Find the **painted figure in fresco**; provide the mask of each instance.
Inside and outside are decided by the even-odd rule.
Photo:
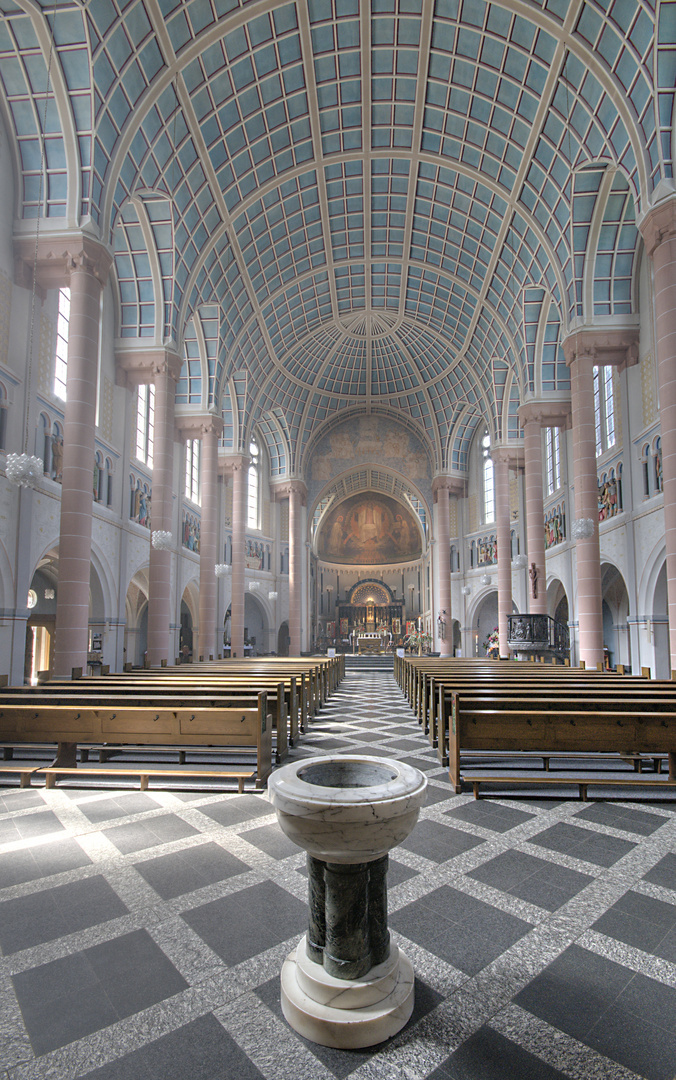
[[[344,526],[344,514],[338,514],[331,528],[329,535],[327,549],[329,553],[338,554],[342,551],[345,531]]]

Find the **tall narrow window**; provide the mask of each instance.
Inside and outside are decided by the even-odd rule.
[[[560,460],[560,453],[559,428],[546,428],[546,450],[547,472],[547,483],[548,495],[550,495],[561,486]]]
[[[615,445],[615,414],[613,380],[613,370],[611,366],[593,367],[595,424],[596,438],[596,451],[597,457]]]
[[[483,460],[483,487],[484,523],[492,523],[495,519],[495,500],[494,477],[494,468],[492,460],[490,456],[490,436],[487,430],[481,441]]]
[[[260,470],[259,453],[259,448],[254,438],[252,439],[249,446],[250,462],[248,474],[248,505],[247,524],[249,528],[255,529],[259,529],[259,474]]]
[[[70,288],[60,288],[58,300],[57,335],[54,380],[54,394],[65,401],[66,397],[67,369],[69,327],[70,311]]]
[[[185,496],[195,503],[199,503],[200,499],[200,450],[201,444],[199,439],[188,439],[186,445],[185,484]]]
[[[145,384],[138,387],[137,400],[136,429],[136,458],[151,468],[153,467],[154,424],[155,386]]]

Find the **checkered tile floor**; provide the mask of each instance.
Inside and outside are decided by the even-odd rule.
[[[391,1043],[362,1052],[339,1052],[309,1044],[287,1027],[279,1006],[279,976],[282,961],[306,928],[305,856],[281,834],[265,794],[223,795],[189,792],[0,789],[0,1077],[4,1080],[327,1080],[558,1080],[674,1080],[676,1073],[676,804],[515,797],[479,800],[454,794],[390,674],[348,674],[294,755],[353,752],[398,757],[424,770],[430,797],[408,842],[392,852],[389,879],[390,928],[417,972],[416,1008],[410,1024]]]

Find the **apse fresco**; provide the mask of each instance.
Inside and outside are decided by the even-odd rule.
[[[421,553],[421,543],[420,532],[412,512],[396,501],[386,496],[371,493],[354,496],[342,502],[329,513],[321,529],[319,540],[319,556],[332,562],[373,565],[417,558]]]

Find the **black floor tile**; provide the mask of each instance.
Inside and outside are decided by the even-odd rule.
[[[676,1035],[661,1028],[650,1022],[651,1013],[642,1010],[640,1015],[620,1005],[611,1006],[588,1035],[584,1042],[597,1051],[647,1080],[673,1080],[676,1057]]]
[[[128,909],[102,875],[29,894],[0,904],[0,947],[5,956],[30,947],[62,937],[128,914]]]
[[[44,845],[35,845],[28,849],[21,849],[0,855],[0,888],[5,888],[38,880],[41,878],[77,869],[91,864],[91,860],[75,840],[67,838],[56,840]]]
[[[516,850],[510,850],[499,855],[469,872],[468,876],[550,911],[554,911],[573,897],[594,879],[587,875],[558,866],[544,860]]]
[[[41,812],[19,816],[0,822],[0,844],[3,844],[50,835],[57,832],[64,832],[64,827],[56,815],[50,811]]]
[[[611,866],[635,847],[636,845],[627,841],[565,823],[559,823],[530,838],[530,843],[605,867]]]
[[[164,815],[154,818],[114,827],[102,831],[105,836],[115,845],[122,854],[129,854],[188,837],[198,835],[198,831],[175,815]]]
[[[274,814],[273,808],[265,795],[238,795],[220,799],[218,802],[209,803],[198,808],[199,812],[224,827],[231,827],[259,817]]]
[[[659,951],[660,944],[676,927],[676,905],[669,904],[630,890],[593,924],[592,929],[650,953],[662,955]]]
[[[568,1075],[560,1072],[485,1024],[468,1039],[434,1072],[430,1075],[429,1080],[567,1080]]]
[[[676,891],[676,854],[672,853],[668,853],[647,873],[642,877],[645,881]]]
[[[447,886],[442,886],[425,897],[402,908],[390,917],[390,927],[467,974],[475,974],[531,930],[531,924],[499,910],[475,898]]]
[[[284,834],[279,825],[275,824],[263,826],[248,830],[242,834],[243,839],[255,846],[265,853],[276,859],[283,859],[293,855],[297,855],[301,849]]]
[[[205,843],[185,850],[134,864],[137,870],[163,900],[169,900],[204,887],[248,871],[250,867],[216,843]]]
[[[575,817],[641,835],[650,835],[662,826],[669,820],[663,816],[621,804],[601,802],[594,802],[593,804],[576,814]]]
[[[517,826],[533,818],[533,814],[505,806],[496,800],[473,800],[446,811],[447,816],[486,828],[499,833],[504,833]]]
[[[183,913],[182,917],[195,932],[229,965],[235,965],[294,936],[305,931],[308,919],[307,906],[270,880]]]
[[[149,795],[141,792],[135,792],[108,799],[97,800],[81,805],[80,810],[93,824],[135,814],[158,809],[160,804]]]
[[[261,1074],[215,1017],[209,1013],[174,1031],[83,1076],[82,1080],[179,1080],[222,1080],[225,1075],[242,1080],[259,1080]]]
[[[585,1042],[588,1034],[606,1011],[615,1003],[634,975],[633,971],[575,945],[571,945],[520,992],[514,998],[515,1003],[553,1026],[579,1040]]]
[[[430,860],[440,863],[465,852],[484,843],[483,839],[431,820],[423,820],[418,822],[410,836],[402,843],[401,847]]]
[[[44,800],[39,792],[34,790],[22,789],[17,788],[16,790],[4,791],[0,799],[0,811],[9,813],[33,808],[37,806],[44,806]]]
[[[145,931],[137,931],[41,966],[24,971],[11,978],[34,1053],[39,1056],[88,1035],[186,989],[188,984]]]

